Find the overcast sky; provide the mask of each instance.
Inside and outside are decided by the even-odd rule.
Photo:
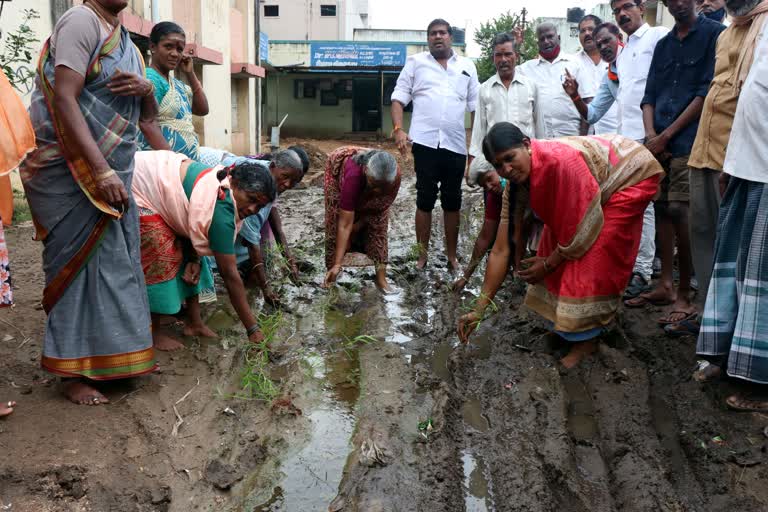
[[[406,29],[419,29],[424,30],[431,20],[439,17],[445,19],[455,26],[467,28],[468,55],[479,56],[479,48],[472,42],[475,27],[507,11],[519,11],[525,6],[529,11],[530,19],[543,16],[565,17],[567,8],[574,7],[581,7],[588,11],[599,2],[587,0],[369,0],[370,19],[371,28]]]

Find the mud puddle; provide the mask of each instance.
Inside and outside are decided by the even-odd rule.
[[[461,456],[464,476],[464,486],[465,494],[464,501],[467,512],[491,512],[495,510],[493,503],[489,480],[487,476],[487,468],[483,458],[475,455],[469,451],[465,450]]]

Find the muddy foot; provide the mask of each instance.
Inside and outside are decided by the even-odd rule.
[[[97,390],[84,382],[78,380],[74,380],[64,384],[64,388],[63,392],[65,397],[75,404],[84,405],[99,405],[109,403],[109,400]]]
[[[155,349],[162,351],[176,351],[185,348],[181,342],[170,336],[162,333],[157,333],[153,332],[153,344]]]
[[[698,369],[693,373],[692,377],[696,382],[703,383],[711,382],[720,378],[722,374],[722,371],[720,367],[705,360],[698,362]]]
[[[662,287],[658,287],[650,291],[643,293],[636,297],[624,301],[625,306],[632,308],[638,308],[648,304],[658,306],[662,306],[672,304],[676,299],[674,292]]]
[[[697,310],[690,302],[687,297],[678,297],[676,301],[672,304],[670,312],[659,319],[658,324],[663,325],[675,324],[686,320],[690,320],[695,318],[697,314]]]
[[[569,353],[560,360],[560,364],[567,369],[571,369],[579,365],[582,360],[587,356],[593,354],[597,348],[597,343],[594,341],[587,341],[573,344]]]
[[[5,417],[9,415],[14,412],[14,408],[16,407],[17,403],[13,401],[9,401],[2,405],[1,407],[0,405],[0,417]]]
[[[186,336],[196,336],[210,338],[218,338],[218,335],[205,324],[193,325],[195,324],[185,325],[182,333]]]

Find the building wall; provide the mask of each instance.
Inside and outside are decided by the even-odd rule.
[[[356,31],[360,29],[366,29],[369,24],[368,20],[369,8],[369,4],[368,0],[347,0],[346,4],[346,8],[344,28],[344,40],[353,40]]]
[[[207,117],[194,117],[193,121],[201,143],[239,153],[256,153],[256,119],[258,111],[256,103],[256,78],[234,78],[230,73],[230,62],[246,62],[255,63],[254,12],[256,2],[250,0],[130,0],[126,12],[150,20],[153,1],[158,1],[160,21],[174,20],[186,30],[187,42],[204,46],[222,53],[223,65],[196,65],[196,72],[203,85],[209,102],[210,112]],[[55,22],[52,18],[54,0],[20,0],[5,3],[0,24],[4,33],[14,30],[22,22],[24,9],[35,9],[41,18],[33,21],[31,25],[40,41],[33,46],[33,62],[27,65],[21,64],[15,67],[34,70],[41,47],[52,31]],[[30,100],[33,85],[30,81],[30,88],[19,92],[27,105]],[[1,37],[0,47],[4,46],[6,38]],[[74,0],[72,4],[81,4],[83,0]],[[232,120],[233,111],[240,117]]]
[[[281,130],[281,136],[305,136],[321,138],[329,138],[342,136],[353,131],[353,99],[339,99],[338,106],[321,106],[320,101],[320,91],[319,87],[315,98],[294,98],[294,80],[305,80],[333,81],[356,78],[378,79],[379,75],[375,73],[284,73],[280,74],[272,73],[267,78],[266,92],[267,100],[264,123],[268,127],[276,126],[287,113],[288,117]],[[389,107],[380,102],[379,106],[382,110],[382,133],[388,135],[392,129]],[[406,125],[410,125],[410,113],[406,113],[404,121]],[[387,74],[386,76],[396,79],[397,74]]]
[[[345,38],[345,24],[347,20],[347,4],[357,0],[266,0],[259,3],[261,11],[261,23],[262,31],[268,34],[270,39],[293,40],[336,40]],[[321,5],[336,5],[336,16],[332,17],[321,16]],[[265,6],[279,6],[279,17],[265,17]]]
[[[369,41],[398,42],[427,41],[427,30],[398,30],[384,29],[358,28],[353,31],[353,41]]]

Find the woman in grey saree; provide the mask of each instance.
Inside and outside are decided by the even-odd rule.
[[[151,84],[144,77],[144,61],[125,28],[120,25],[116,15],[128,4],[125,0],[86,0],[85,5],[74,7],[62,16],[42,50],[30,112],[38,146],[21,169],[26,196],[33,216],[38,240],[44,242],[43,263],[46,281],[42,304],[48,314],[41,365],[46,371],[65,378],[64,394],[74,403],[93,405],[109,402],[94,386],[94,381],[126,378],[149,373],[156,368],[146,290],[140,257],[138,212],[131,194],[134,156],[139,125],[151,125],[157,109]]]

